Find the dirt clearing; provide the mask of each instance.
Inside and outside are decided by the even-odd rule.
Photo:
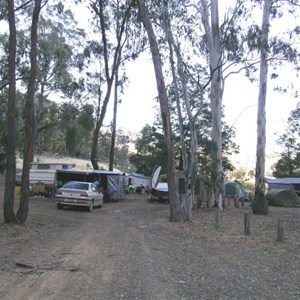
[[[108,203],[90,213],[83,209],[71,208],[57,210],[55,202],[45,198],[31,198],[30,203],[30,214],[25,225],[3,224],[3,213],[1,204],[0,219],[0,299],[176,299],[300,299],[300,208],[280,208],[270,207],[270,216],[255,216],[251,214],[251,235],[244,236],[244,212],[250,211],[248,203],[245,207],[237,209],[231,206],[221,213],[221,229],[214,230],[214,210],[193,211],[193,223],[172,223],[168,222],[169,210],[168,204],[147,203],[147,195],[131,195],[127,199],[114,203]],[[279,217],[284,220],[285,238],[283,242],[276,242],[276,224]],[[16,199],[15,208],[19,207]]]

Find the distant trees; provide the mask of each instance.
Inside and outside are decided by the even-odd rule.
[[[163,133],[157,128],[149,125],[145,125],[142,129],[135,141],[135,147],[136,153],[132,153],[129,157],[130,162],[136,167],[136,172],[144,174],[147,176],[151,176],[154,166],[158,165],[162,167],[162,172],[166,173],[167,170],[165,152],[165,141]]]
[[[124,170],[131,170],[134,163],[137,171],[149,175],[157,163],[169,174],[171,194],[171,216],[177,221],[178,196],[175,192],[174,168],[183,168],[189,181],[200,174],[210,175],[212,182],[212,197],[210,205],[217,203],[222,204],[224,172],[234,169],[228,157],[239,149],[234,142],[234,129],[224,123],[222,101],[226,79],[229,75],[243,72],[251,80],[255,80],[260,61],[260,86],[259,95],[256,179],[256,193],[255,200],[260,201],[264,196],[265,130],[266,126],[265,107],[268,78],[277,79],[279,67],[286,61],[297,64],[298,52],[293,42],[300,34],[299,26],[288,32],[282,39],[280,35],[271,35],[271,22],[287,12],[293,12],[299,1],[236,1],[227,7],[222,19],[219,15],[219,0],[177,1],[173,0],[155,1],[90,1],[86,7],[90,10],[93,38],[86,39],[86,32],[79,27],[71,12],[62,1],[41,1],[40,4],[47,4],[40,15],[35,37],[29,29],[34,29],[31,17],[34,5],[40,0],[26,2],[18,12],[19,21],[17,31],[13,13],[18,5],[10,0],[0,10],[0,22],[9,21],[10,35],[0,32],[0,114],[7,122],[5,127],[0,126],[0,158],[6,156],[7,186],[6,199],[12,198],[15,170],[15,150],[24,149],[24,179],[28,174],[28,168],[35,152],[52,151],[57,153],[90,158],[94,169],[98,168],[97,160],[109,160],[110,169],[121,165]],[[150,46],[157,83],[160,110],[158,114],[159,124],[145,126],[135,142],[136,152],[131,154],[129,163],[129,143],[133,142],[130,135],[117,129],[117,107],[127,79],[125,61],[136,58],[139,52]],[[285,148],[284,155],[277,165],[274,174],[298,174],[299,146],[294,135],[298,129],[296,121],[290,122],[291,130],[280,138]],[[111,97],[114,99],[114,116],[109,126],[103,124]],[[253,11],[264,12],[262,28],[253,21]],[[298,115],[295,110],[291,120],[297,120]],[[273,68],[270,76],[267,70]],[[9,206],[13,202],[4,202]]]
[[[281,157],[278,162],[274,166],[273,176],[278,177],[300,177],[300,122],[299,124],[300,116],[300,103],[298,103],[296,108],[291,112],[287,122],[286,132],[284,133],[278,138],[277,143],[283,148],[283,152],[281,153]]]
[[[128,45],[127,40],[131,33],[129,23],[132,16],[133,1],[121,1],[113,2],[109,5],[104,1],[100,1],[90,1],[90,7],[94,15],[94,33],[99,34],[99,40],[89,41],[90,45],[85,49],[86,57],[92,57],[96,58],[97,64],[101,67],[95,72],[93,72],[95,80],[93,84],[94,86],[94,94],[97,98],[96,119],[90,158],[94,169],[98,169],[98,146],[100,135],[100,130],[103,124],[108,104],[111,98],[113,91],[113,84],[117,77],[118,81],[119,71],[124,53],[123,54],[124,48]],[[116,87],[118,88],[118,83]]]

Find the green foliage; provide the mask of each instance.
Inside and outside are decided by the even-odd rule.
[[[75,156],[75,152],[76,146],[79,140],[78,137],[78,130],[76,126],[68,126],[68,127],[66,130],[65,137],[65,141],[67,153],[68,156]]]
[[[282,151],[281,157],[274,167],[273,175],[277,177],[299,177],[300,175],[300,127],[299,123],[300,115],[300,104],[299,102],[295,110],[291,111],[290,115],[287,121],[287,127],[286,132],[281,135],[277,141],[277,142],[283,149],[283,153]]]
[[[288,157],[284,157],[280,158],[276,164],[275,163],[273,174],[274,176],[279,178],[290,177],[300,177],[300,155],[295,156],[297,157],[292,158]]]
[[[130,155],[129,160],[136,168],[136,172],[144,174],[149,177],[152,173],[154,166],[158,165],[162,167],[162,172],[166,172],[166,157],[165,150],[164,137],[162,133],[158,132],[157,128],[153,126],[145,125],[141,131],[140,136],[136,139],[135,144],[136,153]]]
[[[154,166],[158,165],[162,167],[162,172],[166,172],[166,160],[164,146],[164,136],[159,132],[160,125],[158,124],[153,126],[147,125],[141,130],[139,138],[135,141],[135,148],[137,153],[130,155],[130,162],[136,166],[138,172],[151,176]],[[212,144],[210,132],[212,124],[211,120],[210,107],[208,103],[205,103],[202,108],[202,114],[198,114],[195,124],[198,135],[198,159],[201,173],[210,174],[211,168],[211,152]],[[223,164],[225,172],[234,170],[234,168],[230,161],[230,155],[238,152],[238,146],[233,141],[235,134],[234,129],[223,123]],[[181,168],[181,147],[177,125],[179,124],[175,120],[175,109],[172,109],[174,121],[174,132],[175,161],[177,170]],[[190,156],[191,146],[189,128],[187,121],[184,121],[185,141],[187,148],[188,156]]]

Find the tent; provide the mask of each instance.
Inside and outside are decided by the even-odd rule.
[[[87,171],[81,170],[57,170],[56,177],[57,186],[60,187],[65,183],[69,181],[79,181],[92,182],[99,181],[104,195],[107,199],[117,201],[125,198],[126,193],[125,192],[127,187],[127,183],[125,173],[121,172],[114,171],[96,170]]]
[[[126,176],[128,181],[128,185],[135,185],[133,186],[137,187],[141,186],[146,187],[150,185],[150,177],[148,177],[142,174],[137,173],[133,173]]]
[[[165,201],[168,200],[168,186],[167,182],[159,182],[160,176],[161,167],[159,166],[158,168],[157,166],[153,173],[150,180],[151,184],[151,198],[152,200],[156,199]]]
[[[246,194],[242,186],[236,182],[234,181],[226,181],[224,184],[224,192],[225,196],[234,197],[241,199],[246,198]]]

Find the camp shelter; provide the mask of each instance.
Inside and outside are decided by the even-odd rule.
[[[184,171],[180,170],[175,170],[175,176],[177,183],[179,194],[185,194],[187,193],[186,186],[187,188],[186,181],[186,177],[184,173]],[[167,174],[163,174],[159,176],[158,184],[161,183],[167,183]]]
[[[77,181],[92,182],[99,181],[101,185],[101,188],[105,197],[106,195],[110,200],[115,201],[125,198],[125,191],[127,184],[125,173],[116,171],[94,170],[89,171],[79,170],[57,170],[56,177],[57,186],[60,187],[65,183],[69,181]]]
[[[288,190],[293,191],[299,196],[300,196],[300,178],[292,178],[287,177],[289,178],[273,178],[275,179],[270,178],[266,178],[265,180],[268,185],[268,193],[274,193],[274,191],[284,191]]]
[[[128,181],[128,185],[135,185],[133,186],[137,187],[141,186],[146,187],[150,185],[150,177],[148,177],[143,174],[135,173],[133,173],[126,176]]]
[[[153,191],[157,191],[162,193],[164,196],[168,194],[168,191],[167,174],[164,174],[160,175],[161,167],[157,167],[153,173],[151,177],[151,186]],[[175,176],[177,184],[179,194],[186,194],[187,192],[186,175],[185,177],[184,171],[180,170],[175,170]],[[200,183],[199,179],[196,180],[195,191],[195,195],[199,195]]]
[[[246,194],[243,187],[241,185],[234,181],[229,181],[231,180],[224,182],[224,192],[225,196],[238,198],[239,199],[246,199]]]

